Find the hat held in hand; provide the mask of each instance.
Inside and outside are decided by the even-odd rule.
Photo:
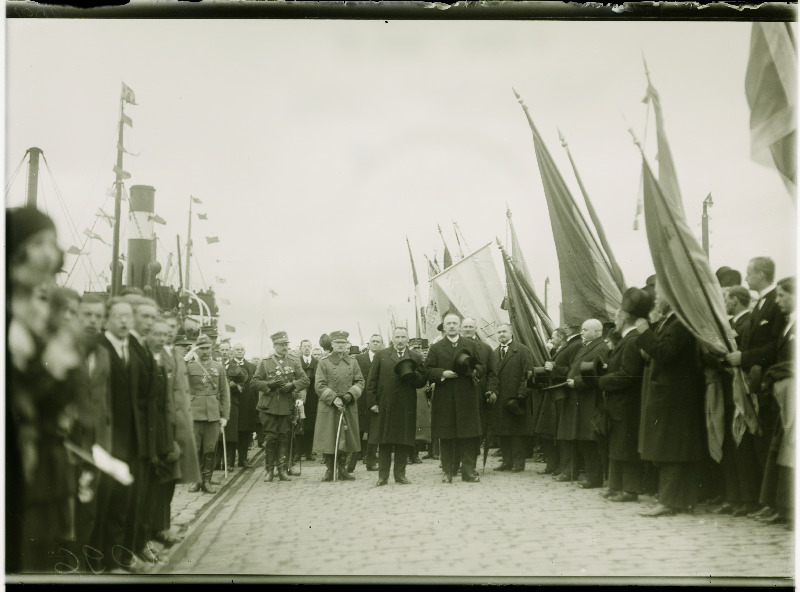
[[[527,411],[525,405],[526,401],[526,397],[511,397],[505,402],[504,407],[505,411],[514,416],[523,416]]]
[[[460,376],[472,376],[473,372],[478,364],[477,360],[466,350],[461,350],[456,354],[452,369]]]
[[[416,360],[409,358],[404,358],[397,363],[394,368],[395,373],[403,383],[410,386],[414,386],[416,381],[416,371],[418,367]]]

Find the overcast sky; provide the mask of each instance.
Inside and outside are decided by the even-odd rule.
[[[238,328],[232,338],[259,354],[262,318],[269,332],[287,330],[294,345],[338,328],[349,331],[356,344],[378,329],[386,335],[391,305],[401,321],[410,318],[411,274],[405,236],[409,238],[421,281],[427,277],[424,255],[441,257],[440,223],[451,251],[457,251],[452,222],[458,223],[471,251],[506,235],[506,203],[510,208],[537,291],[543,296],[545,278],[550,277],[549,309],[557,321],[559,293],[558,264],[529,126],[511,88],[518,89],[576,199],[582,199],[556,130],[566,138],[629,285],[640,285],[653,272],[645,232],[632,230],[642,162],[626,128],[646,139],[654,166],[655,121],[646,122],[644,55],[661,98],[687,216],[699,237],[703,198],[711,191],[711,265],[744,269],[750,256],[767,255],[776,259],[779,277],[795,273],[796,211],[777,173],[749,159],[749,111],[743,89],[752,25],[744,22],[595,22],[231,20],[6,20],[6,184],[31,145],[42,148],[50,170],[42,163],[40,203],[56,218],[63,246],[82,243],[99,207],[113,213],[113,201],[105,192],[113,183],[121,81],[134,89],[138,106],[124,106],[134,125],[125,134],[125,166],[132,176],[125,186],[140,184],[156,187],[156,212],[168,222],[158,228],[158,258],[164,267],[179,235],[185,244],[189,195],[201,198],[208,221],[192,220],[197,259],[192,269],[192,288],[213,287],[233,304],[222,307],[222,321]],[[80,291],[98,283],[86,260],[77,264],[67,284]],[[112,248],[91,240],[91,265],[97,274],[108,268]],[[26,167],[23,163],[6,196],[10,206],[25,202]],[[100,219],[94,229],[110,244],[112,228]],[[205,245],[205,236],[219,236],[219,244]],[[59,195],[76,231],[73,237]]]

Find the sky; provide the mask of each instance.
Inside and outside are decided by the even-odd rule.
[[[643,222],[633,230],[642,161],[627,129],[644,141],[650,163],[655,165],[655,118],[642,101],[646,88],[643,55],[660,96],[688,219],[699,238],[703,199],[711,192],[711,268],[727,265],[744,272],[748,259],[759,254],[775,258],[778,278],[796,273],[796,207],[776,172],[750,159],[749,110],[743,89],[752,24],[745,22],[258,20],[149,20],[11,19],[6,22],[6,205],[23,204],[26,188],[25,150],[36,145],[44,151],[38,201],[56,220],[62,246],[82,245],[89,227],[111,244],[111,226],[95,216],[99,207],[113,214],[113,199],[106,194],[114,181],[121,81],[135,92],[137,105],[124,105],[134,125],[125,129],[125,169],[132,174],[125,187],[140,184],[156,188],[156,213],[167,221],[158,231],[157,256],[164,269],[179,237],[184,251],[190,195],[204,202],[194,207],[209,218],[191,222],[195,253],[191,274],[192,289],[213,288],[232,304],[221,306],[221,323],[237,327],[231,336],[255,356],[271,348],[264,335],[287,330],[293,346],[334,330],[348,330],[354,343],[364,344],[376,330],[387,336],[391,306],[398,322],[413,325],[413,286],[406,239],[410,242],[424,301],[428,294],[425,256],[442,258],[439,224],[451,252],[458,253],[453,224],[458,224],[470,252],[496,239],[507,242],[506,207],[510,210],[536,291],[543,298],[546,278],[549,315],[558,320],[559,274],[549,217],[528,124],[511,88],[518,90],[575,198],[582,198],[557,132],[563,132],[628,284],[641,286],[653,270]],[[87,257],[68,256],[66,285],[78,290],[104,288],[112,248],[92,239]],[[166,281],[177,286],[175,264]],[[219,236],[219,244],[206,245],[206,236]],[[121,251],[127,250],[125,221]]]

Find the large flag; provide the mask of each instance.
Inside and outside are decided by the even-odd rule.
[[[494,348],[499,344],[496,335],[497,328],[500,324],[509,322],[508,313],[500,307],[504,298],[504,291],[491,254],[491,242],[452,265],[441,273],[431,279],[431,283],[441,290],[453,305],[450,307],[465,317],[471,317],[476,319],[478,336]]]
[[[219,238],[215,236],[211,237],[206,237],[207,244],[211,244],[218,243],[220,242]]]
[[[415,337],[420,337],[426,333],[425,326],[426,322],[424,308],[421,304],[422,302],[422,298],[420,294],[420,290],[418,278],[409,241],[407,236],[406,239],[410,260],[413,278],[415,299],[414,307],[415,311],[416,329]]]
[[[643,102],[649,102],[653,107],[656,120],[658,179],[666,197],[673,201],[678,209],[683,213],[683,201],[680,191],[674,162],[665,131],[664,118],[659,94],[650,81],[649,72],[646,71],[648,86]]]
[[[586,319],[593,318],[606,322],[613,319],[621,304],[622,294],[614,278],[608,262],[599,244],[573,198],[529,114],[526,106],[520,96],[514,91],[525,113],[532,132],[537,160],[548,208],[559,264],[562,298],[562,314],[564,324],[572,326],[581,325]]]
[[[735,338],[727,317],[722,290],[715,274],[711,269],[707,255],[692,232],[682,209],[665,193],[643,155],[644,204],[645,224],[652,258],[660,291],[678,318],[704,347],[707,351],[720,357],[736,348]],[[716,371],[706,371],[706,419],[709,453],[718,463],[722,456],[722,443],[724,435],[724,413],[720,378]],[[757,419],[751,402],[745,393],[740,369],[736,369],[734,383],[734,399],[739,425],[746,425],[754,433],[757,429]]]
[[[795,38],[792,30],[795,23],[781,22],[754,22],[752,26],[750,51],[745,80],[745,92],[750,109],[751,157],[757,163],[777,169],[792,198],[796,200],[796,133],[797,59]]]
[[[121,99],[129,104],[136,105],[134,91],[123,82],[122,81]]]
[[[511,244],[511,259],[518,274],[523,276],[529,285],[533,286],[533,281],[524,258],[513,223],[511,210],[507,206],[507,210],[506,214],[510,232]]]

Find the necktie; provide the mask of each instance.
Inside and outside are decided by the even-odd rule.
[[[501,346],[501,360],[503,360],[507,352],[507,346]]]
[[[127,341],[122,343],[122,360],[127,366],[128,360],[128,345]]]

